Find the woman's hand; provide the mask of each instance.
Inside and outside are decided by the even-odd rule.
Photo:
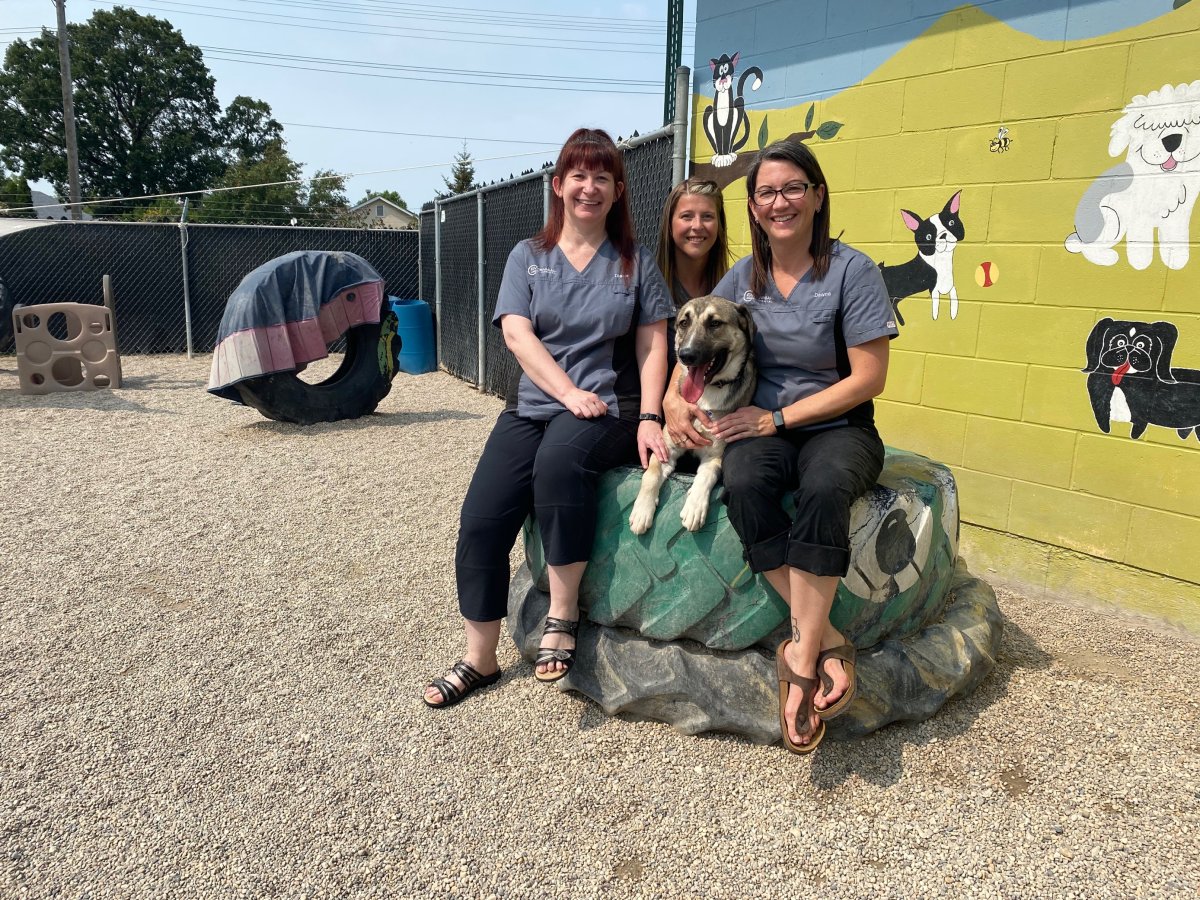
[[[688,403],[675,389],[669,389],[664,397],[663,403],[665,422],[664,428],[676,446],[687,449],[693,449],[709,445],[711,441],[694,428],[694,420],[699,419],[707,427],[712,428],[712,419],[696,405]]]
[[[607,413],[607,404],[594,393],[580,389],[572,386],[560,399],[565,407],[578,418],[585,419],[597,418],[603,416]]]
[[[658,458],[661,463],[665,463],[669,459],[665,443],[662,426],[650,420],[644,420],[639,423],[637,439],[639,458],[643,469],[647,468],[651,453]]]
[[[774,435],[776,431],[771,412],[754,406],[743,407],[716,420],[711,430],[716,438],[730,443],[746,438]]]

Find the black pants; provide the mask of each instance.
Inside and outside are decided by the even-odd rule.
[[[605,470],[637,461],[637,423],[609,416],[582,420],[567,411],[548,421],[526,419],[507,409],[499,418],[485,446],[463,504],[455,560],[460,610],[465,619],[482,622],[493,621],[506,616],[509,578],[509,553],[529,512],[536,512],[547,563],[558,566],[589,560],[596,528],[598,478]]]
[[[743,542],[745,559],[753,572],[771,571],[785,564],[819,576],[845,575],[850,564],[849,531],[850,508],[853,502],[874,485],[882,469],[885,449],[875,429],[848,425],[820,431],[787,431],[782,434],[743,440],[727,445],[722,469],[725,487],[723,496],[731,523]],[[784,493],[791,491],[797,508],[792,521],[781,506]]]

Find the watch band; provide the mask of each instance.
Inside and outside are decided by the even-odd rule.
[[[639,421],[653,421],[660,425],[663,425],[663,419],[660,415],[653,413],[642,413],[638,416]]]
[[[777,433],[786,430],[786,425],[784,419],[783,414],[781,409],[777,409],[772,412],[772,419]]]

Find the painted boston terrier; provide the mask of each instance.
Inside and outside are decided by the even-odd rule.
[[[923,291],[929,291],[932,299],[932,319],[938,319],[940,296],[949,294],[951,319],[957,318],[958,298],[954,283],[953,256],[957,243],[963,239],[965,231],[959,212],[961,191],[957,191],[940,212],[925,220],[909,210],[900,210],[902,221],[914,234],[918,254],[906,263],[894,266],[879,265],[899,322],[905,324],[897,304],[901,299]]]

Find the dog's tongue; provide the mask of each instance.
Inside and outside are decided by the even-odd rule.
[[[1172,156],[1168,156],[1167,160],[1162,163],[1161,168],[1165,171],[1171,171],[1175,169],[1177,165],[1177,160]]]
[[[704,369],[698,366],[686,368],[686,375],[681,384],[680,389],[681,396],[689,403],[697,403],[704,391]]]
[[[1129,360],[1127,360],[1116,369],[1114,371],[1111,377],[1112,383],[1114,386],[1119,385],[1125,373],[1131,368],[1131,364]]]

